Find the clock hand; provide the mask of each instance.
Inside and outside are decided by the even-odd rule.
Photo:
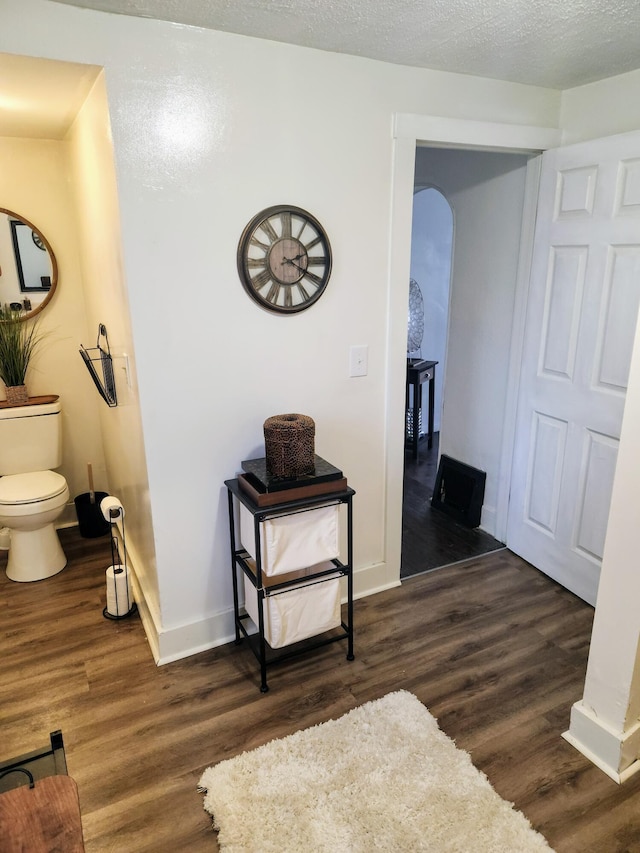
[[[300,254],[291,259],[285,257],[282,261],[281,260],[282,265],[289,264],[294,266],[301,271],[304,272],[307,270],[295,262],[305,256],[305,254]]]
[[[302,252],[290,259],[286,257],[284,257],[282,263],[288,263],[292,261],[296,261],[307,256],[307,252]]]

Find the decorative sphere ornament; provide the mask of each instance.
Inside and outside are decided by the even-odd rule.
[[[417,351],[421,348],[424,331],[424,302],[420,287],[414,279],[410,279],[408,323],[407,352],[409,353]]]

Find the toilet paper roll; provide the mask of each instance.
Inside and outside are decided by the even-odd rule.
[[[123,507],[119,499],[113,496],[106,496],[100,503],[100,509],[104,518],[108,521],[113,521],[124,518],[125,512]],[[113,510],[113,515],[111,514]]]
[[[111,565],[106,572],[106,608],[108,613],[112,616],[125,616],[131,609],[133,602],[130,580],[130,573],[128,567],[121,565]]]

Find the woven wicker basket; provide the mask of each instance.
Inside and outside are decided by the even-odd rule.
[[[315,465],[315,424],[312,418],[304,415],[291,413],[273,416],[264,421],[264,430],[267,472],[273,476],[292,477],[313,473]]]
[[[27,403],[29,398],[26,385],[13,386],[6,386],[6,400],[11,405],[22,405]]]

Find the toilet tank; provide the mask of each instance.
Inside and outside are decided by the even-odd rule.
[[[51,403],[12,407],[0,407],[0,475],[15,474],[54,469],[62,464],[62,447],[61,408],[60,401]]]

